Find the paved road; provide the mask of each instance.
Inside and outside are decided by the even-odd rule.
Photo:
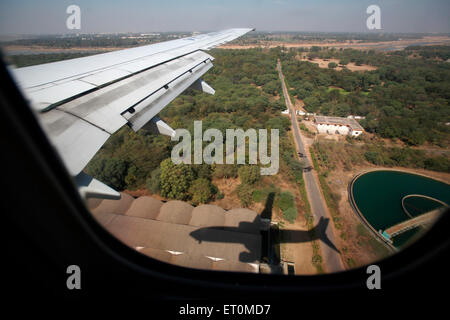
[[[318,181],[313,171],[304,172],[305,185],[315,222],[316,226],[320,219],[329,219],[329,223],[324,231],[324,238],[326,236],[331,244],[336,245],[335,236],[331,225],[332,221],[327,211],[325,202],[320,191]],[[300,159],[304,161],[307,166],[312,166],[310,159],[309,151],[305,148],[300,131],[294,109],[291,102],[285,83],[284,76],[281,69],[280,61],[278,61],[278,69],[286,104],[291,114],[291,120],[295,139],[297,146],[297,150],[309,157]],[[340,257],[340,253],[336,251],[336,247],[325,244],[322,240],[320,244],[326,272],[336,272],[344,270],[344,268]]]

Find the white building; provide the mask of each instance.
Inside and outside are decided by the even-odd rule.
[[[363,116],[356,116],[350,115],[346,118],[350,119],[354,119],[358,120],[365,119],[365,117]]]
[[[324,116],[316,116],[315,119],[316,126],[319,133],[349,135],[353,137],[356,137],[363,133],[364,130],[361,126],[355,119],[351,118],[332,117]]]
[[[283,114],[289,114],[289,110],[287,109],[281,112]]]
[[[314,116],[317,114],[315,113],[309,113],[301,110],[297,110],[296,113],[297,115],[304,116]]]

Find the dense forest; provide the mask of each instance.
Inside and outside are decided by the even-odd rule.
[[[290,86],[292,94],[303,100],[307,111],[336,116],[358,115],[367,117],[360,123],[367,131],[388,139],[399,139],[410,145],[420,145],[426,142],[443,147],[449,147],[450,119],[449,99],[450,95],[450,65],[447,61],[450,53],[450,47],[409,47],[405,50],[386,53],[348,49],[323,49],[315,46],[310,49],[292,49],[283,56],[283,69]],[[306,61],[301,61],[300,56],[305,55],[310,59],[337,59],[342,70],[335,70],[336,66],[330,63],[328,69]],[[362,72],[352,72],[345,67],[349,64],[375,66],[377,70]]]

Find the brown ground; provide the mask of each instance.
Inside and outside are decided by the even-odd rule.
[[[293,106],[296,111],[299,110],[297,111],[302,111],[306,112],[306,110],[304,110],[304,107],[305,105],[303,101],[304,100],[298,99],[296,96],[293,102]]]
[[[281,221],[281,238],[288,241],[281,243],[280,247],[282,260],[294,263],[295,265],[295,274],[300,275],[316,274],[317,270],[312,263],[313,249],[310,241],[297,240],[296,231],[308,231],[307,223],[304,217],[304,203],[301,197],[298,187],[291,182],[284,179],[282,175],[273,176],[275,185],[284,191],[288,190],[295,196],[295,204],[298,211],[297,219],[292,223],[285,221],[282,217],[282,213],[276,208],[273,213],[272,221],[280,223]]]
[[[35,51],[51,53],[70,52],[99,52],[114,51],[127,49],[123,47],[80,47],[64,48],[52,47],[32,45],[27,46],[23,45],[6,45],[1,48],[6,52],[17,51],[28,51],[32,52]]]
[[[242,207],[235,191],[240,182],[239,178],[234,179],[230,178],[228,179],[213,179],[212,183],[215,185],[224,196],[224,199],[216,200],[210,203],[211,204],[216,205],[226,210],[230,210],[234,208],[240,208]],[[257,212],[261,212],[256,210],[255,210]],[[249,209],[253,210],[252,208]]]
[[[312,60],[302,58],[298,60],[305,61],[317,64],[320,68],[324,68],[327,69],[330,62],[335,62],[339,66],[334,69],[334,70],[339,71],[343,70],[343,66],[339,65],[339,62],[339,59],[321,59],[317,58]],[[351,71],[370,71],[377,70],[377,68],[373,66],[367,65],[363,65],[357,66],[355,63],[351,62],[352,63],[348,63],[345,67]]]
[[[317,274],[317,270],[312,263],[313,249],[311,244],[309,241],[303,242],[294,242],[290,243],[287,241],[286,243],[282,243],[281,248],[281,256],[284,261],[291,262],[295,263],[295,275],[306,275]],[[283,230],[282,237],[286,239],[291,239],[296,241],[295,231],[307,231],[306,221],[304,224],[297,221],[293,224],[286,225],[287,230]]]
[[[308,229],[303,213],[304,204],[299,191],[295,184],[291,183],[280,171],[279,175],[262,177],[261,181],[255,186],[255,190],[273,184],[283,191],[289,190],[295,196],[295,202],[298,212],[298,217],[294,223],[289,223],[282,218],[282,214],[279,209],[273,207],[272,216],[272,221],[280,223],[280,229],[282,233],[282,238],[287,239],[296,240],[295,234],[290,232],[298,230],[307,231]],[[281,257],[283,261],[293,262],[295,265],[295,274],[317,274],[316,268],[312,264],[312,258],[313,252],[311,242],[309,241],[293,242],[289,244],[289,240],[280,245],[281,251]],[[239,178],[235,179],[214,179],[213,182],[216,185],[220,192],[224,194],[224,199],[213,201],[211,204],[217,205],[227,210],[234,208],[238,208],[242,207],[235,191],[240,182]],[[254,203],[248,208],[260,214],[264,209],[265,203]]]
[[[444,36],[427,36],[420,39],[412,39],[393,41],[362,43],[357,41],[351,42],[353,41],[338,42],[327,40],[320,42],[302,42],[296,43],[273,41],[267,41],[256,44],[248,45],[228,44],[218,47],[224,49],[246,49],[263,47],[264,48],[272,48],[280,46],[283,46],[287,48],[297,48],[301,47],[310,48],[313,46],[323,47],[350,48],[364,50],[375,49],[396,48],[400,49],[406,46],[413,45],[419,43],[428,42],[432,45],[450,44],[450,37]]]

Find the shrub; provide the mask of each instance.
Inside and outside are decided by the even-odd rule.
[[[88,174],[103,182],[109,186],[117,190],[123,190],[126,186],[125,179],[128,173],[128,165],[126,161],[120,159],[112,158],[94,158],[88,166],[86,170]]]
[[[367,161],[372,163],[376,165],[382,165],[383,163],[382,159],[378,152],[370,151],[369,151],[364,154],[364,155]]]
[[[252,203],[253,191],[252,187],[246,184],[241,184],[237,187],[236,191],[240,201],[243,206],[246,207],[250,206]]]
[[[224,198],[224,194],[220,192],[218,192],[216,196],[216,199],[219,200],[223,199]]]
[[[203,165],[194,165],[193,168],[195,174],[197,178],[204,178],[208,180],[212,179],[211,178],[211,166],[206,164],[201,164]]]
[[[252,198],[253,196],[253,201],[256,202],[262,202],[263,198],[263,192],[260,190],[255,190],[253,193]]]
[[[292,223],[296,220],[297,216],[297,210],[293,207],[289,207],[287,210],[283,211],[283,218],[291,223]]]
[[[292,193],[288,191],[287,191],[280,193],[278,200],[278,206],[283,212],[290,208],[294,206],[294,199]]]
[[[199,178],[193,182],[189,189],[189,191],[192,196],[192,201],[196,204],[203,203],[207,203],[209,199],[210,199],[212,195],[211,186],[210,181],[204,178]]]
[[[333,69],[337,67],[338,66],[335,62],[331,62],[328,64],[328,68]]]
[[[147,179],[146,183],[146,187],[148,191],[152,194],[156,194],[159,193],[160,189],[160,182],[161,170],[159,167],[151,172],[151,174],[150,178]]]
[[[184,164],[175,165],[170,158],[163,161],[160,166],[161,170],[160,182],[161,190],[161,195],[164,197],[180,200],[185,200],[188,196],[188,190],[194,178],[194,174],[192,170],[191,166]]]
[[[236,178],[238,175],[238,171],[236,166],[234,165],[227,165],[221,164],[223,165],[215,165],[213,171],[213,177],[218,179],[225,178]]]
[[[260,174],[260,170],[258,166],[243,166],[238,169],[238,174],[241,181],[241,183],[246,184],[252,185],[259,181],[261,177]]]
[[[448,158],[441,156],[442,157],[431,158],[427,158],[424,162],[425,169],[442,172],[450,172],[450,161]]]
[[[336,192],[331,192],[331,196],[333,200],[334,200],[336,204],[340,204],[339,203],[342,197],[340,193]]]

